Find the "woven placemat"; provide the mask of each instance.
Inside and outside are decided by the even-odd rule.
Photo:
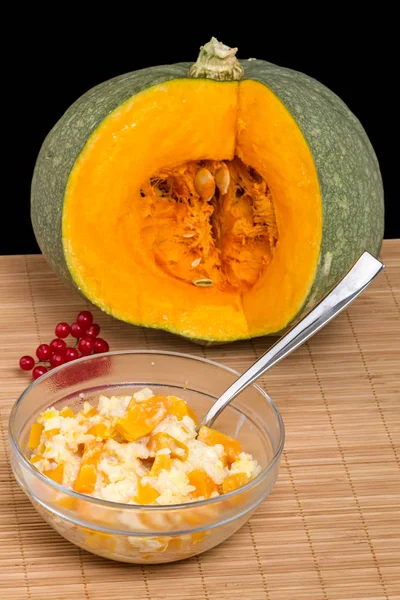
[[[305,345],[273,369],[261,381],[279,407],[285,421],[287,440],[278,482],[271,496],[262,504],[249,523],[223,545],[188,561],[162,566],[138,566],[113,563],[80,550],[59,536],[40,518],[13,480],[8,461],[7,421],[11,405],[27,385],[30,377],[16,368],[22,353],[33,353],[38,343],[51,340],[55,323],[61,320],[71,321],[86,303],[56,278],[41,256],[0,257],[0,401],[1,417],[0,474],[0,598],[4,600],[105,600],[110,598],[198,600],[331,600],[400,599],[400,240],[384,242],[382,257],[388,268],[350,308]],[[265,351],[272,340],[261,339],[205,349],[165,333],[133,327],[117,322],[93,309],[112,350],[138,348],[176,350],[210,358],[241,371]]]

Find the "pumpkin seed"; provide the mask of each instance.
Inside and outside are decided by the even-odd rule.
[[[201,279],[193,280],[193,284],[198,287],[209,287],[213,285],[213,281],[212,280],[207,278],[205,278]]]
[[[191,266],[195,268],[195,267],[199,266],[199,265],[201,261],[201,257],[196,259],[191,263]]]
[[[227,193],[229,187],[230,181],[230,173],[228,168],[226,164],[222,163],[220,168],[217,171],[215,175],[215,181],[218,188],[221,194],[224,195]]]
[[[215,193],[215,181],[213,176],[209,170],[205,168],[202,168],[197,171],[194,181],[195,188],[198,193],[203,200],[207,202],[211,200]]]
[[[183,238],[190,238],[194,237],[195,234],[194,233],[190,233],[188,234],[183,234]]]

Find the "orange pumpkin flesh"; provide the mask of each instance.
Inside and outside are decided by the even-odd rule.
[[[196,490],[192,492],[194,497],[202,497],[206,499],[210,498],[213,493],[218,491],[218,487],[207,473],[202,469],[198,469],[191,471],[188,475],[189,482]]]
[[[64,466],[61,462],[53,469],[51,469],[43,471],[43,474],[59,484],[63,483]]]
[[[148,445],[149,449],[154,452],[157,452],[161,450],[166,449],[170,450],[170,455],[172,458],[176,458],[182,461],[187,460],[188,454],[188,450],[187,446],[178,440],[168,434],[164,432],[158,432],[160,433],[153,434],[150,439]],[[165,456],[164,454],[159,456]]]
[[[322,207],[318,181],[313,159],[300,129],[281,101],[265,86],[256,81],[226,82],[198,79],[180,79],[159,84],[136,95],[112,112],[92,134],[72,170],[67,187],[63,217],[63,244],[68,266],[77,284],[94,303],[121,320],[169,330],[192,338],[225,341],[278,331],[286,326],[299,311],[312,285],[317,267],[322,233]],[[211,201],[202,200],[194,184],[196,170],[206,168],[215,176],[223,161],[229,170],[230,184],[226,194],[217,193]],[[235,203],[238,190],[243,190],[241,202]]]
[[[97,468],[103,448],[103,442],[92,442],[94,443],[85,444],[85,447],[77,478],[74,484],[74,490],[84,494],[92,494],[95,488],[97,477]]]
[[[40,442],[41,436],[44,429],[44,425],[37,423],[33,423],[31,426],[30,433],[28,441],[28,448],[32,450],[35,450],[38,446]]]
[[[241,472],[240,472],[229,475],[223,482],[222,485],[222,492],[225,494],[235,490],[245,485],[249,480],[246,474]]]
[[[242,451],[240,442],[234,438],[218,431],[214,429],[202,426],[199,431],[198,436],[198,440],[208,445],[213,446],[219,444],[223,446],[228,459],[228,463],[235,461],[238,456]]]
[[[163,420],[167,413],[165,402],[166,398],[163,396],[154,396],[140,403],[136,403],[129,407],[128,412],[122,417],[116,420],[115,424],[115,428],[120,435],[127,441],[133,442],[148,434]]]

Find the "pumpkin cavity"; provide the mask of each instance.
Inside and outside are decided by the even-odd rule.
[[[146,247],[150,247],[156,264],[168,275],[198,287],[216,287],[223,291],[237,291],[242,293],[252,288],[264,274],[270,264],[279,237],[272,195],[267,183],[254,168],[236,157],[230,161],[203,160],[190,162],[162,169],[148,179],[141,187],[144,217],[142,231]]]

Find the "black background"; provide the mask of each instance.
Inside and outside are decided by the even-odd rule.
[[[108,13],[99,21],[91,15],[84,15],[74,6],[56,16],[48,13],[39,14],[37,9],[24,16],[24,28],[15,27],[12,53],[8,47],[5,82],[6,89],[5,129],[8,133],[9,167],[2,175],[8,183],[3,201],[3,229],[0,238],[0,254],[39,253],[31,227],[29,209],[30,184],[35,161],[45,135],[73,101],[94,85],[119,74],[153,65],[195,60],[200,46],[213,35],[228,45],[239,47],[238,58],[254,57],[304,72],[322,82],[340,96],[361,121],[374,147],[380,164],[385,190],[385,238],[400,237],[400,226],[397,214],[398,195],[394,185],[394,160],[399,161],[390,149],[389,139],[398,132],[393,86],[397,86],[397,66],[391,64],[395,51],[391,27],[395,17],[386,12],[383,18],[375,13],[368,20],[358,14],[351,18],[346,10],[337,6],[333,14],[300,11],[298,15],[288,6],[279,14],[259,13],[255,5],[223,6],[225,15],[217,15],[212,5],[196,5],[179,9],[172,3],[163,14],[155,3],[127,13],[122,4],[107,5]]]

